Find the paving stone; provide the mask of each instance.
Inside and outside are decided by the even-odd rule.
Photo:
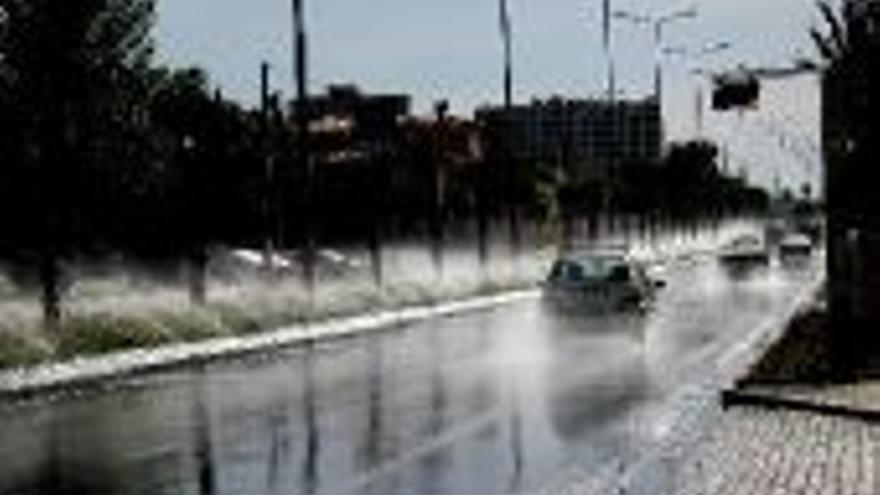
[[[680,428],[662,445],[658,445],[653,457],[641,465],[632,467],[624,473],[606,473],[605,477],[593,473],[580,479],[572,477],[567,486],[545,492],[541,495],[569,494],[574,495],[608,494],[645,495],[750,495],[756,494],[875,495],[880,493],[880,425],[849,418],[830,416],[807,412],[763,409],[759,407],[741,407],[725,411],[715,424],[710,424],[700,433]]]

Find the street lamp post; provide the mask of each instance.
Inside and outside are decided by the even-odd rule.
[[[640,14],[624,10],[614,10],[609,17],[616,20],[625,20],[637,25],[646,25],[652,27],[655,48],[654,53],[655,60],[654,79],[654,95],[658,109],[661,131],[661,143],[663,139],[662,131],[663,115],[663,87],[662,64],[661,47],[663,43],[664,26],[680,20],[696,18],[698,14],[695,6],[659,16]],[[610,62],[609,79],[609,97],[613,100],[613,75],[614,59],[613,51],[609,55]]]
[[[638,14],[623,10],[618,10],[613,13],[613,19],[630,21],[635,24],[642,25],[649,25],[652,27],[655,47],[655,61],[654,84],[655,96],[662,110],[662,92],[663,88],[662,65],[661,49],[663,42],[664,27],[668,24],[681,20],[697,18],[698,13],[695,6],[685,9],[658,16]]]
[[[681,47],[665,47],[661,50],[663,55],[673,55],[691,59],[701,59],[728,50],[732,47],[732,43],[725,41],[722,41],[704,45],[696,49]],[[705,108],[703,86],[701,81],[697,80],[695,84],[694,100],[694,121],[695,137],[698,141],[703,139],[703,121]],[[724,205],[719,208],[715,208],[711,213],[712,225],[717,226],[717,222],[726,215]],[[722,173],[726,167],[728,146],[724,142],[721,149],[722,153]],[[689,72],[694,73],[694,68]]]
[[[614,19],[629,21],[637,25],[647,25],[653,27],[655,65],[654,72],[654,92],[660,120],[660,141],[663,142],[663,89],[662,56],[661,49],[663,42],[664,27],[676,21],[696,18],[698,14],[695,6],[685,9],[676,11],[660,16],[638,14],[623,10],[614,11],[612,15]]]
[[[665,25],[680,20],[696,18],[697,12],[695,8],[688,9],[676,12],[660,17],[654,21],[654,26],[655,46],[658,51],[663,44],[663,29]],[[662,65],[662,58],[660,53],[658,53],[655,62],[655,90],[658,100],[662,108],[662,92],[663,88]]]

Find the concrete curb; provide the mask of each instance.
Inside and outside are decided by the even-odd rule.
[[[793,318],[800,314],[814,303],[810,297],[799,299],[794,310],[785,318],[780,327],[767,338],[760,346],[744,368],[742,373],[733,379],[732,386],[721,391],[721,404],[724,409],[740,406],[756,406],[771,409],[780,409],[809,412],[826,415],[852,418],[868,422],[880,422],[880,411],[876,410],[861,409],[839,404],[825,404],[807,399],[801,399],[766,393],[749,391],[743,388],[742,384],[746,379],[754,366],[766,353],[769,349],[784,337],[787,326]],[[811,292],[820,289],[825,280],[824,276],[813,283]]]
[[[201,342],[180,344],[152,349],[139,349],[86,358],[79,358],[69,362],[48,364],[37,367],[0,372],[0,400],[22,400],[73,388],[96,388],[113,380],[191,365],[196,365],[268,351],[310,345],[320,342],[353,338],[376,332],[386,332],[411,324],[436,318],[449,317],[502,306],[539,297],[538,290],[520,290],[436,305],[412,307],[311,324],[300,325],[264,334],[216,339]]]
[[[765,393],[758,393],[739,390],[724,390],[722,394],[722,405],[725,409],[738,406],[756,406],[765,408],[808,412],[831,416],[851,418],[873,423],[880,423],[880,411],[875,410],[859,409],[843,405],[827,404],[818,403],[810,400],[789,398]]]
[[[823,270],[814,279],[786,309],[781,315],[761,325],[759,330],[752,332],[749,339],[730,351],[723,359],[732,360],[743,359],[735,368],[739,370],[727,382],[722,391],[740,389],[742,383],[747,379],[753,368],[766,354],[769,350],[783,338],[790,322],[798,315],[804,312],[813,304],[816,294],[826,282],[826,276]]]

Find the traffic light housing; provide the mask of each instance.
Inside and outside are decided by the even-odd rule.
[[[712,109],[718,111],[725,111],[733,109],[752,109],[757,108],[760,96],[760,81],[755,75],[746,73],[736,73],[717,76],[714,80],[714,86],[712,98]]]

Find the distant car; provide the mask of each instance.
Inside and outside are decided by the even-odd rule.
[[[793,233],[785,236],[779,244],[779,253],[781,257],[802,257],[811,255],[813,248],[813,244],[810,238],[806,235],[798,233]]]
[[[337,278],[362,272],[368,268],[364,262],[353,258],[339,251],[332,249],[319,249],[314,252],[313,265],[315,272],[321,274],[322,277]],[[302,271],[306,262],[306,257],[304,251],[289,251],[284,254],[299,267],[300,272]]]
[[[764,240],[760,236],[751,234],[746,234],[738,237],[722,247],[719,256],[721,262],[733,265],[751,264],[753,263],[764,264],[769,262],[769,250],[767,245]]]
[[[211,265],[211,270],[214,275],[229,281],[241,281],[270,275],[279,276],[291,275],[295,273],[295,267],[290,259],[275,251],[267,258],[267,253],[256,249],[240,248],[219,250],[212,256]]]
[[[212,272],[218,277],[232,281],[236,281],[268,276],[277,278],[296,277],[301,276],[304,272],[303,265],[305,261],[302,251],[274,251],[270,254],[260,250],[245,248],[218,250],[212,260]],[[351,258],[338,251],[330,249],[320,249],[315,251],[313,261],[313,267],[320,276],[329,278],[346,276],[362,271],[366,268],[362,262]]]
[[[568,309],[609,310],[615,311],[640,308],[644,309],[654,300],[657,288],[663,286],[662,282],[653,280],[648,276],[644,266],[623,252],[615,250],[585,250],[562,255],[554,263],[547,279],[543,285],[544,300],[556,308]]]

